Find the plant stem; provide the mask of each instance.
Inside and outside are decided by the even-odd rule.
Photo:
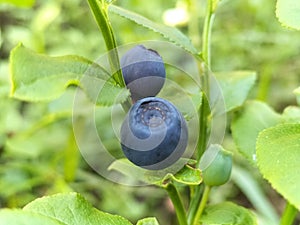
[[[122,73],[120,69],[119,59],[116,42],[114,36],[113,32],[107,13],[108,4],[104,1],[100,2],[96,0],[88,0],[89,5],[92,11],[99,28],[100,28],[103,37],[106,45],[107,50],[109,51],[108,54],[111,70],[113,73],[113,78],[117,84],[121,86],[121,87],[125,87],[125,83],[123,79]]]
[[[196,214],[192,223],[192,225],[198,225],[199,223],[199,221],[204,210],[207,202],[208,200],[209,195],[211,188],[210,186],[205,186],[202,198],[199,206],[197,210]]]
[[[186,213],[184,208],[183,205],[182,201],[177,190],[173,184],[169,183],[165,188],[168,193],[169,196],[172,202],[175,209],[179,224],[182,225],[188,225],[187,222]]]
[[[205,63],[199,63],[198,67],[200,72],[200,77],[202,85],[202,90],[204,94],[202,97],[202,103],[201,107],[199,111],[200,125],[199,136],[197,161],[199,166],[199,161],[206,148],[207,144],[208,128],[208,118],[210,111],[209,101],[210,97],[210,90],[209,73],[211,66],[211,56],[210,52],[211,46],[211,33],[214,15],[213,6],[213,0],[207,0],[206,14],[204,24],[202,35],[202,57]]]
[[[203,93],[201,106],[199,109],[199,113],[198,111],[199,117],[199,125],[200,123],[199,130],[199,138],[198,138],[196,158],[197,162],[196,167],[198,168],[199,166],[201,157],[206,149],[207,145],[208,131],[208,117],[210,112],[210,108],[209,103],[207,97],[203,91]]]
[[[298,212],[297,208],[296,208],[288,202],[287,201],[285,209],[281,218],[280,225],[292,225],[296,216]]]
[[[274,66],[267,66],[262,70],[258,87],[257,95],[257,99],[263,101],[267,101],[268,93],[268,92],[270,88],[273,71],[276,71],[276,69],[274,69]]]
[[[210,89],[209,78],[209,71],[211,68],[211,38],[212,26],[214,18],[213,7],[213,1],[211,0],[207,0],[206,14],[204,24],[202,35],[202,57],[204,61],[199,67],[200,71],[202,72],[202,76],[199,78],[201,78],[202,88],[209,102],[209,93]],[[202,106],[205,108],[206,106],[207,105]]]
[[[187,220],[188,220],[188,224],[192,224],[192,222],[194,218],[197,211],[202,194],[203,190],[203,185],[198,185],[200,186],[196,186],[195,189],[194,194],[189,198],[191,198],[190,207],[188,211]]]
[[[213,1],[211,0],[207,0],[207,4],[206,13],[203,30],[202,37],[202,56],[204,61],[209,69],[210,69],[211,65],[211,36],[212,26],[214,18],[213,5]]]
[[[209,100],[210,99],[209,92],[210,94],[209,72],[211,68],[211,36],[212,26],[214,18],[214,13],[215,7],[213,7],[213,0],[207,0],[206,12],[202,35],[202,58],[205,63],[199,63],[198,66],[200,73],[200,78],[202,85],[202,93],[203,93],[201,106],[199,110],[199,120],[200,124],[199,133],[199,137],[197,145],[197,153],[196,157],[197,161],[197,167],[199,167],[200,159],[206,149],[209,132],[208,117],[210,113],[210,109]],[[209,186],[205,186],[201,201],[200,200],[202,192],[202,186],[198,185],[195,189],[195,200],[191,201],[190,206],[189,214],[188,216],[189,224],[197,224],[205,207],[208,197],[210,190]]]

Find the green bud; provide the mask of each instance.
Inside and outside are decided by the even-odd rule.
[[[211,186],[217,186],[225,184],[229,179],[230,177],[232,166],[232,153],[223,149],[223,147],[219,145],[215,144],[213,145],[212,145],[205,151],[200,160],[200,169],[202,172],[203,180],[206,185]]]

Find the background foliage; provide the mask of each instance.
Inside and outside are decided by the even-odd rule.
[[[37,52],[53,56],[68,55],[80,55],[93,60],[106,51],[104,42],[97,28],[86,1],[76,0],[59,1],[61,0],[35,1],[28,0],[19,5],[4,4],[0,1],[0,120],[0,207],[21,207],[37,197],[60,192],[76,191],[81,193],[95,206],[101,210],[122,215],[134,222],[141,218],[152,216],[157,217],[161,224],[174,224],[175,218],[173,209],[164,192],[154,187],[134,188],[114,184],[103,179],[93,172],[81,157],[76,147],[72,129],[72,101],[75,89],[71,86],[60,98],[48,103],[29,103],[9,98],[10,89],[9,70],[9,53],[21,41],[25,46]],[[249,98],[266,101],[273,109],[268,109],[260,102],[247,102],[249,113],[253,110],[263,112],[274,109],[274,121],[287,105],[296,105],[296,99],[293,91],[300,85],[299,54],[300,45],[299,32],[282,27],[276,18],[274,1],[266,0],[227,1],[223,0],[217,12],[212,37],[212,71],[252,70],[257,72],[258,78]],[[235,153],[235,163],[231,182],[212,192],[210,201],[216,203],[226,200],[231,200],[254,210],[260,217],[260,221],[272,221],[283,208],[283,201],[260,176],[257,170],[253,167],[237,152],[228,128],[224,146]],[[158,0],[146,1],[130,0],[126,1],[116,1],[115,4],[139,13],[152,20],[161,23],[169,23],[166,19],[170,9],[187,7],[188,1],[162,1]],[[160,35],[116,15],[110,14],[118,45],[147,40],[164,40]],[[204,1],[193,1],[199,8],[199,18],[191,18],[203,21],[205,9]],[[182,21],[178,28],[187,35],[189,23]],[[119,143],[110,142],[109,136],[106,143],[114,151],[119,150]],[[96,121],[105,128],[105,109]],[[245,126],[241,117],[240,121],[235,121],[232,126]],[[198,36],[190,36],[194,44],[201,42]],[[229,122],[232,115],[237,112],[232,112],[228,117]],[[236,138],[244,138],[241,134]]]

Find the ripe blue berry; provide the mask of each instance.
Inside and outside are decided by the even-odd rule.
[[[137,45],[125,53],[122,57],[120,62],[125,83],[131,93],[131,96],[134,101],[147,97],[156,96],[163,86],[165,81],[166,73],[163,61],[161,57],[156,51],[146,48],[142,45]]]
[[[186,149],[188,138],[188,132],[185,120],[176,107],[167,100],[155,97],[147,97],[136,102],[130,109],[121,127],[121,147],[126,157],[134,164],[146,169],[155,170],[163,169],[175,163],[182,155]]]

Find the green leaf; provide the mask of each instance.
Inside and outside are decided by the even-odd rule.
[[[300,107],[292,106],[287,107],[284,111],[282,117],[283,115],[283,119],[285,123],[300,123]]]
[[[143,219],[138,221],[136,225],[159,225],[159,224],[156,218],[154,217],[148,217],[150,218],[145,218]]]
[[[260,131],[261,131],[267,128],[275,125],[281,122],[281,116],[278,114],[271,108],[266,104],[262,102],[256,101],[247,101],[243,109],[233,118],[231,126],[232,133],[234,141],[240,153],[241,153],[252,163],[256,164],[256,139]]]
[[[168,177],[179,183],[187,185],[197,185],[201,183],[202,181],[201,173],[200,169],[197,169],[192,167],[188,165],[185,165],[180,171],[173,175],[171,175],[171,174],[165,177],[164,180],[168,179]]]
[[[226,202],[215,205],[209,206],[205,209],[205,210],[200,220],[203,224],[210,225],[246,225],[244,224],[251,225],[256,225],[257,223],[255,216],[247,209],[230,202]]]
[[[298,105],[300,105],[300,87],[294,90],[294,94],[296,95],[297,99]]]
[[[192,167],[187,164],[180,170],[175,174],[170,173],[166,170],[160,171],[150,171],[134,165],[126,158],[122,158],[115,161],[109,166],[109,170],[114,170],[119,172],[123,174],[129,178],[137,179],[140,181],[161,186],[164,186],[166,181],[170,181],[170,180],[186,185],[197,185],[202,182],[201,171]]]
[[[278,19],[283,26],[300,30],[300,1],[294,0],[277,0],[276,11],[276,15]]]
[[[129,221],[120,216],[108,214],[100,211],[96,209],[80,195],[76,193],[66,193],[62,194],[57,194],[52,196],[44,197],[35,200],[24,207],[24,210],[41,214],[58,220],[68,225],[96,224],[99,225],[132,225]]]
[[[7,3],[20,7],[29,7],[33,6],[33,5],[35,2],[35,0],[21,0],[23,1],[17,0],[0,0],[0,4],[3,3]]]
[[[126,100],[129,95],[129,91],[127,89],[118,87],[111,81],[110,76],[102,67],[84,58],[77,56],[71,56],[51,57],[35,53],[20,44],[12,50],[10,59],[12,88],[11,89],[11,95],[16,98],[27,101],[49,101],[57,98],[62,95],[68,86],[75,85],[82,88],[90,99],[98,105],[110,105],[120,103]]]
[[[47,225],[65,225],[64,223],[60,222],[61,221],[33,212],[27,212],[20,209],[3,209],[1,210],[0,211],[0,225],[42,225],[40,224]]]
[[[281,124],[267,129],[261,132],[257,140],[257,155],[258,167],[264,178],[268,180],[274,188],[292,204],[300,210],[300,194],[299,190],[300,184],[300,150],[300,123],[296,124]]]
[[[165,26],[167,25],[158,24],[136,13],[127,10],[116,6],[114,5],[110,5],[109,7],[109,11],[122,17],[130,20],[142,26],[162,35],[165,38],[186,50],[195,55],[199,54],[197,50],[192,44],[189,38],[182,33],[177,29],[173,27]]]
[[[225,102],[226,107],[226,111],[230,111],[242,105],[246,99],[251,89],[254,85],[256,80],[256,72],[252,71],[233,71],[231,72],[227,72],[215,73],[215,75],[221,87]]]

